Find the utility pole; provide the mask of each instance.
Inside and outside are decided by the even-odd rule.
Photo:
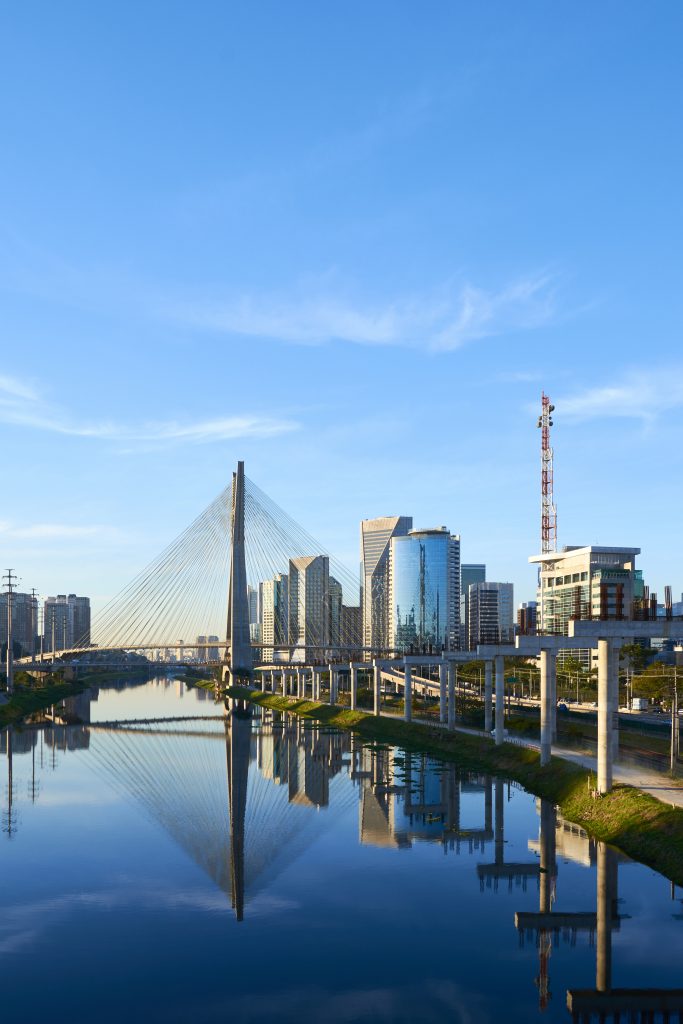
[[[7,593],[7,654],[6,661],[7,693],[11,696],[14,692],[13,639],[13,597],[18,580],[16,575],[12,569],[8,569],[6,573],[3,577],[5,581],[4,585]]]
[[[36,651],[36,644],[38,624],[38,595],[36,589],[32,587],[31,594],[31,653],[34,661],[35,661]]]
[[[679,732],[678,709],[677,680],[677,668],[674,668],[674,682],[671,703],[671,735],[670,758],[670,771],[673,776],[675,773],[679,750]]]

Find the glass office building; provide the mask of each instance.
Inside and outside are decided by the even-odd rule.
[[[446,527],[428,530],[412,530],[405,536],[393,536],[390,543],[390,594],[391,598],[390,647],[403,652],[421,652],[459,649],[460,537],[450,534]]]

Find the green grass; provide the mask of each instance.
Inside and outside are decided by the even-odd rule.
[[[213,678],[205,678],[199,679],[192,679],[192,685],[201,688],[208,690],[214,690],[216,685],[216,680]]]
[[[0,727],[5,726],[19,722],[28,715],[44,709],[65,699],[83,692],[89,685],[85,678],[74,682],[52,681],[43,686],[35,686],[29,687],[17,685],[13,695],[7,704],[0,706]]]
[[[541,767],[538,751],[506,743],[498,747],[488,737],[448,731],[426,724],[405,722],[309,701],[283,697],[245,688],[234,687],[227,691],[229,696],[245,699],[276,710],[287,711],[336,727],[351,729],[363,739],[400,745],[408,750],[431,754],[456,763],[466,769],[507,776],[519,781],[528,791],[557,803],[566,820],[580,824],[591,836],[618,847],[630,857],[651,867],[679,885],[683,885],[683,810],[671,807],[632,787],[617,784],[611,793],[601,797],[594,797],[595,775],[576,765],[555,757],[547,767]]]

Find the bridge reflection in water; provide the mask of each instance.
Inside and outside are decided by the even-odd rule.
[[[683,990],[612,988],[612,936],[628,918],[618,912],[618,869],[624,857],[605,844],[590,839],[583,830],[563,820],[551,802],[538,800],[539,835],[528,842],[529,860],[505,859],[505,807],[512,783],[488,776],[460,772],[455,766],[392,747],[362,743],[351,733],[335,731],[295,717],[233,703],[225,716],[140,724],[89,724],[92,691],[62,704],[42,728],[0,732],[0,751],[8,761],[4,831],[11,838],[17,827],[16,788],[12,773],[13,755],[32,754],[32,775],[27,794],[35,801],[40,792],[40,771],[56,767],[60,754],[88,749],[88,761],[107,782],[135,800],[173,838],[227,896],[240,922],[249,904],[355,803],[359,808],[359,842],[377,847],[407,849],[417,842],[440,843],[447,852],[478,854],[476,871],[482,893],[493,899],[502,883],[507,892],[537,887],[538,910],[521,910],[513,915],[521,946],[535,941],[539,966],[536,980],[541,1011],[549,1007],[552,950],[562,942],[574,946],[581,934],[595,947],[595,988],[568,990],[566,1007],[575,1023],[683,1021]],[[558,858],[596,869],[595,907],[563,910],[558,905]],[[337,815],[310,812],[333,805]],[[478,807],[478,820],[463,826],[462,818],[469,819]]]

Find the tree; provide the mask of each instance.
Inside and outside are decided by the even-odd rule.
[[[621,647],[620,655],[621,659],[628,662],[628,666],[635,672],[641,672],[645,667],[648,657],[648,649],[644,648],[640,643],[632,642],[625,644]]]

